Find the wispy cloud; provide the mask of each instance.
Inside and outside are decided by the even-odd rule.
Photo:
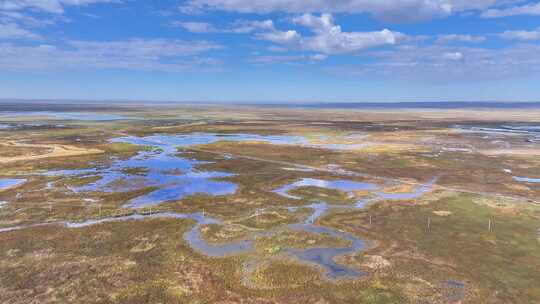
[[[213,33],[218,32],[220,31],[211,24],[206,22],[187,22],[175,21],[171,23],[171,26],[178,27],[180,27],[190,32],[195,33]]]
[[[538,28],[538,29],[530,31],[525,30],[507,31],[504,32],[499,35],[501,38],[509,40],[530,41],[540,40],[540,28]]]
[[[47,13],[58,14],[63,14],[65,6],[82,6],[99,3],[118,3],[123,2],[120,0],[4,0],[0,2],[0,11],[19,11],[28,9]]]
[[[529,15],[536,16],[540,15],[540,2],[534,3],[529,4],[512,6],[500,9],[496,8],[485,11],[481,16],[485,18],[496,18],[513,16],[524,15]]]
[[[274,24],[272,20],[237,20],[223,28],[219,28],[212,24],[207,22],[196,22],[174,21],[170,24],[176,27],[180,27],[192,33],[224,33],[245,34],[263,30],[274,30]]]
[[[60,20],[69,20],[64,15],[65,11],[64,8],[70,6],[85,6],[98,3],[121,3],[123,0],[0,0],[0,39],[7,39],[11,40],[16,39],[40,39],[44,37],[35,32],[36,28],[44,27],[56,24]]]
[[[256,64],[260,65],[277,64],[301,64],[308,63],[310,64],[317,63],[326,59],[328,55],[322,54],[318,54],[308,55],[302,54],[300,55],[278,55],[280,56],[275,55],[257,56],[251,59],[250,62]]]
[[[481,43],[485,41],[486,41],[486,37],[483,36],[467,35],[449,34],[451,35],[441,35],[437,37],[436,42],[436,43],[440,44],[457,43],[455,42],[468,43]]]
[[[456,47],[439,45],[425,46],[406,45],[397,47],[397,49],[370,53],[374,60],[368,63],[344,66],[329,67],[329,71],[336,74],[360,77],[365,76],[383,78],[418,80],[434,82],[440,81],[444,82],[449,81],[457,82],[468,81],[479,81],[499,79],[507,79],[535,75],[540,72],[540,57],[536,54],[540,53],[540,46],[531,44],[524,44],[498,49],[491,49],[475,47]]]
[[[2,40],[25,39],[25,40],[30,39],[41,39],[41,36],[28,30],[21,28],[18,24],[14,23],[4,23],[0,22],[0,39]]]
[[[273,0],[258,1],[246,0],[191,0],[180,7],[183,12],[192,12],[208,10],[221,10],[245,13],[256,13],[261,14],[274,12],[297,13],[369,13],[381,20],[402,22],[407,21],[422,20],[451,15],[455,13],[471,10],[484,10],[505,0],[477,0],[473,1],[453,0],[409,0],[405,1],[395,0],[389,0],[385,1],[377,0],[341,0],[337,1],[325,0],[315,0],[295,1]]]
[[[220,64],[219,60],[208,57],[201,56],[210,51],[222,48],[222,46],[213,43],[202,41],[191,41],[156,39],[149,40],[139,39],[117,41],[69,41],[63,46],[52,45],[24,46],[7,43],[0,44],[0,70],[6,71],[37,70],[93,69],[119,69],[142,70],[171,71],[180,71],[195,68],[214,68]]]

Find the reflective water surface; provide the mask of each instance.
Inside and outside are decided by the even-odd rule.
[[[4,190],[9,188],[19,186],[25,183],[26,181],[26,179],[1,179],[0,177],[0,190]]]
[[[350,234],[328,228],[321,226],[316,226],[312,224],[297,224],[290,227],[293,229],[300,230],[315,234],[323,234],[351,241],[351,246],[340,248],[320,248],[298,249],[289,249],[288,252],[303,261],[310,262],[323,267],[327,276],[334,279],[341,277],[356,277],[361,275],[361,272],[350,267],[345,266],[335,263],[335,257],[358,252],[364,249],[364,242]]]
[[[126,143],[148,147],[129,159],[113,159],[111,165],[72,170],[45,171],[44,175],[52,177],[96,177],[95,181],[82,186],[70,188],[74,192],[123,192],[151,187],[148,193],[139,196],[127,202],[126,207],[135,209],[177,200],[196,194],[203,194],[216,196],[234,194],[238,187],[235,183],[225,180],[233,175],[227,172],[201,170],[200,166],[209,163],[190,158],[188,152],[182,152],[179,148],[225,140],[234,141],[260,141],[275,144],[292,144],[309,145],[308,141],[303,137],[282,135],[268,135],[238,134],[224,135],[204,133],[177,135],[157,135],[145,137],[124,137],[113,139],[117,143]],[[312,202],[304,207],[313,209],[311,214],[298,223],[281,226],[287,229],[298,230],[314,234],[322,234],[350,241],[350,246],[338,248],[312,248],[304,249],[286,248],[285,252],[305,262],[313,263],[320,266],[329,278],[352,277],[361,276],[361,271],[336,263],[336,257],[347,254],[353,254],[364,250],[365,245],[362,240],[349,233],[317,225],[316,221],[332,210],[339,208],[363,208],[367,203],[379,200],[397,200],[418,198],[431,190],[436,179],[417,186],[408,193],[388,193],[381,190],[382,186],[375,184],[344,179],[338,180],[325,180],[313,178],[303,178],[273,191],[279,195],[293,199],[301,199],[301,197],[290,195],[290,191],[303,187],[312,187],[342,191],[353,196],[355,191],[369,191],[372,195],[367,199],[360,201],[355,206],[339,205],[330,205],[324,202]],[[186,214],[165,212],[152,214],[134,214],[121,217],[114,217],[88,220],[83,222],[63,222],[55,223],[74,229],[111,222],[165,218],[190,219],[196,222],[190,230],[184,234],[185,241],[196,251],[211,257],[221,257],[245,253],[253,250],[253,234],[245,240],[218,245],[209,243],[201,237],[201,226],[209,224],[228,225],[221,221],[201,213]],[[26,180],[0,179],[0,189],[11,187],[25,182]],[[5,232],[42,225],[37,225],[2,228],[0,232]],[[316,169],[299,166],[283,170],[298,170],[308,173]],[[300,207],[288,207],[289,212],[294,212]],[[54,188],[54,183],[48,183],[47,188]],[[270,235],[276,232],[271,230],[263,232]],[[225,157],[224,162],[235,156]]]
[[[319,265],[325,270],[325,274],[330,278],[335,279],[341,277],[356,277],[361,275],[361,272],[352,268],[337,264],[335,258],[342,255],[359,252],[364,249],[364,242],[360,239],[350,234],[322,226],[318,226],[313,224],[316,220],[324,215],[324,214],[333,207],[325,203],[316,203],[306,207],[313,208],[313,213],[308,217],[304,223],[300,223],[289,225],[292,230],[298,230],[315,234],[322,234],[350,241],[352,245],[341,248],[335,248],[323,247],[319,248],[297,249],[290,248],[286,251],[292,255],[303,261],[313,263]]]
[[[298,181],[282,187],[278,189],[274,190],[274,192],[286,197],[293,199],[301,199],[301,197],[290,195],[289,192],[291,190],[303,187],[315,187],[327,189],[337,190],[345,192],[349,192],[365,190],[375,190],[379,188],[377,185],[370,183],[357,182],[348,180],[324,180],[309,178],[305,178]]]
[[[121,115],[107,114],[103,113],[77,112],[67,112],[45,111],[4,111],[0,113],[0,118],[28,117],[46,117],[54,119],[63,120],[93,121],[108,121],[129,119],[130,118]]]
[[[499,125],[474,126],[466,125],[461,125],[455,126],[459,131],[463,132],[480,133],[484,133],[490,135],[515,135],[526,136],[529,138],[529,142],[533,143],[540,142],[540,125],[526,124],[503,124]]]
[[[165,143],[169,145],[174,145],[187,147],[188,146],[207,144],[213,143],[219,141],[250,142],[261,142],[279,145],[295,145],[333,150],[340,150],[355,149],[363,146],[363,144],[354,142],[342,144],[322,143],[318,142],[314,143],[304,136],[290,135],[269,135],[247,134],[227,134],[205,133],[193,133],[189,134],[169,135],[155,135],[142,138],[136,137],[129,137],[121,139],[126,141],[137,142],[140,144],[144,144],[144,142]]]
[[[149,187],[159,188],[131,200],[123,207],[138,208],[153,206],[168,201],[180,200],[187,196],[198,194],[206,194],[216,196],[236,193],[237,187],[234,183],[217,179],[229,177],[233,175],[225,172],[201,171],[197,167],[205,162],[183,157],[177,150],[177,146],[181,146],[181,141],[176,140],[172,143],[162,141],[132,137],[114,139],[114,141],[154,147],[149,151],[144,151],[127,160],[114,160],[110,167],[100,168],[92,168],[77,170],[60,170],[44,173],[50,176],[74,176],[87,177],[98,176],[99,180],[83,186],[72,188],[75,192],[123,192],[143,189]]]
[[[536,178],[522,177],[514,176],[513,179],[519,182],[530,183],[540,183],[540,178]]]
[[[149,193],[135,198],[128,202],[124,207],[139,208],[152,206],[169,201],[180,200],[187,196],[198,194],[206,194],[216,196],[232,194],[236,193],[237,187],[234,183],[222,180],[233,175],[226,172],[200,171],[197,167],[205,162],[183,157],[178,148],[211,143],[224,140],[231,141],[260,141],[280,145],[298,144],[303,145],[309,143],[304,137],[287,135],[228,134],[227,135],[208,133],[193,133],[176,135],[155,135],[144,137],[129,136],[113,139],[112,142],[133,144],[152,147],[152,151],[144,151],[127,160],[115,160],[111,166],[106,168],[93,168],[74,170],[62,170],[46,172],[45,175],[54,176],[74,176],[87,177],[98,176],[99,180],[84,186],[71,188],[74,192],[122,192],[138,190],[148,187],[154,187],[159,188]],[[354,182],[345,180],[331,181],[325,181],[313,179],[304,179],[282,189],[275,190],[280,194],[294,198],[286,193],[297,187],[313,186],[339,190],[347,192],[361,190],[373,190],[378,187],[373,184]],[[128,173],[134,170],[144,172],[138,174]]]

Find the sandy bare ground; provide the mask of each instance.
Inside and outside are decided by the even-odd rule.
[[[66,157],[87,155],[92,154],[99,154],[104,152],[102,150],[81,148],[73,146],[68,145],[50,144],[31,144],[9,141],[11,142],[2,143],[1,145],[12,147],[32,148],[43,149],[43,148],[48,149],[49,152],[39,155],[26,155],[11,157],[0,157],[0,164],[3,164],[21,161],[30,161],[49,158]]]
[[[528,149],[523,148],[521,149],[516,148],[514,149],[504,149],[482,150],[478,151],[483,154],[493,156],[502,155],[506,155],[519,157],[523,157],[540,156],[540,149],[536,149],[532,148]]]

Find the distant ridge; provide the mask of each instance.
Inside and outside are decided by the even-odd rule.
[[[347,109],[540,109],[540,102],[364,102],[360,103],[303,103],[289,104],[285,103],[273,104],[258,104],[267,107],[307,108]]]
[[[0,98],[0,112],[5,111],[105,111],[114,109],[129,110],[129,106],[139,105],[156,106],[171,106],[178,105],[199,107],[224,106],[249,106],[275,108],[352,109],[540,109],[540,101],[523,102],[493,101],[467,101],[463,102],[445,101],[399,102],[272,102],[236,102],[232,101],[228,102],[202,101],[162,101],[140,100],[136,101],[130,100],[52,100],[14,99]]]

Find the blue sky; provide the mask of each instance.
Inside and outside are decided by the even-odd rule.
[[[332,0],[293,1],[279,0],[161,0],[151,1],[129,0],[0,0],[0,98],[161,100],[239,102],[352,102],[375,101],[540,101],[540,1],[514,0]]]

